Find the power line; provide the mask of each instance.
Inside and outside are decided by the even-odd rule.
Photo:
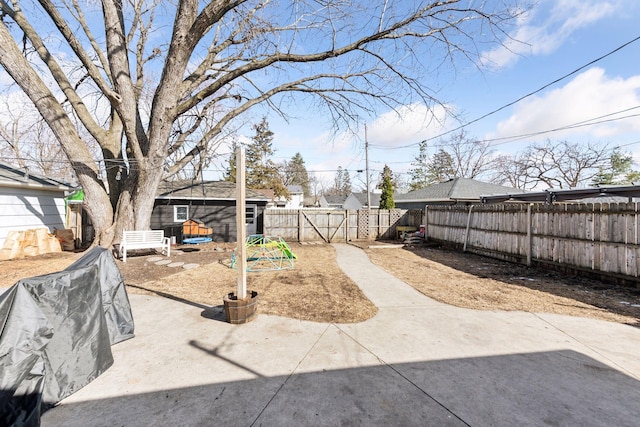
[[[495,146],[535,136],[583,127],[601,124],[640,116],[640,113],[607,119],[604,118],[634,110],[640,108],[640,105],[599,116],[551,129],[528,133],[480,140],[466,141],[463,144],[471,144],[479,142],[489,143],[493,142],[502,141],[491,145]],[[409,147],[389,147],[375,146],[376,148],[392,150]]]
[[[556,128],[524,134],[482,140],[466,141],[465,144],[470,144],[480,142],[490,142],[502,141],[491,145],[496,146],[523,139],[534,136],[582,127],[600,124],[640,116],[640,114],[635,114],[603,120],[598,120],[608,117],[630,111],[640,108],[640,104],[639,106],[632,107],[615,112],[599,116]],[[35,159],[27,157],[0,157],[1,160],[20,161],[34,163],[45,163],[71,165],[70,161],[66,159]],[[105,163],[102,167],[105,171],[109,170],[122,168],[125,163],[123,159],[93,159],[97,163]],[[362,153],[359,153],[341,170],[349,172],[358,172],[362,169],[350,169],[349,166],[362,157]],[[130,159],[126,161],[129,170],[133,171],[140,170],[138,163],[135,159]],[[383,164],[402,164],[413,163],[414,159],[410,161],[371,161],[374,163]],[[337,172],[339,169],[325,169],[321,170],[306,170],[310,173],[316,173]],[[207,168],[206,172],[226,172],[226,169],[212,168]],[[200,169],[187,165],[180,170],[191,171],[195,171]],[[639,141],[618,145],[622,147],[633,145],[640,143]],[[397,149],[402,147],[383,147],[387,149]],[[384,148],[380,146],[374,146],[378,148]]]
[[[617,52],[639,40],[640,40],[640,35],[603,55],[585,64],[562,76],[525,95],[522,96],[513,101],[506,104],[479,117],[455,128],[419,142],[409,144],[404,146],[394,147],[384,147],[370,144],[371,147],[393,149],[401,149],[415,146],[421,143],[437,139],[466,127],[501,111],[527,98],[532,96],[565,79],[598,62]]]
[[[73,164],[68,160],[36,160],[26,157],[10,157],[0,156],[0,161],[24,161],[30,163],[45,163],[67,165]],[[344,172],[357,173],[362,169],[352,169],[348,168],[322,169],[307,169],[307,173],[315,173],[338,172],[338,170],[342,170]],[[228,169],[220,168],[207,168],[205,172],[226,172]],[[187,171],[187,172],[199,170],[199,169],[191,165],[187,165],[180,170]],[[103,168],[104,170],[115,169],[122,166],[121,162],[119,165]],[[104,162],[103,160],[94,159],[96,163]],[[374,172],[382,170],[380,169],[372,169]],[[353,161],[349,162],[353,164]],[[132,170],[136,170],[133,167]]]
[[[564,126],[552,129],[513,136],[488,139],[480,142],[486,142],[503,141],[492,145],[495,146],[500,145],[517,140],[528,138],[533,136],[537,136],[545,134],[584,127],[606,123],[640,116],[640,114],[634,114],[621,117],[602,120],[596,118]],[[629,110],[622,110],[622,111],[606,115],[600,117],[605,117]],[[632,108],[640,108],[640,106]],[[599,120],[597,121],[591,121],[593,120]]]

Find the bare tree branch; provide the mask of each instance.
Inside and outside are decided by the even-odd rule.
[[[157,0],[104,0],[99,4],[74,0],[39,0],[22,9],[22,0],[0,0],[3,15],[0,30],[2,40],[0,64],[29,96],[61,144],[86,189],[102,245],[108,245],[124,229],[149,228],[155,190],[163,178],[190,164],[201,169],[213,156],[213,152],[247,112],[261,103],[286,118],[291,104],[303,97],[324,107],[336,127],[383,106],[394,110],[417,99],[431,108],[439,103],[433,75],[444,63],[456,64],[458,60],[480,62],[479,47],[500,41],[505,27],[524,10],[509,7],[510,0],[495,2],[468,0],[387,0],[378,4],[345,0],[181,0],[162,4]],[[93,160],[86,144],[98,143],[102,155]],[[107,171],[106,187],[97,176],[99,170]],[[67,99],[72,108],[64,108],[56,97]],[[91,135],[88,141],[80,137],[86,128]],[[157,7],[167,8],[160,21]],[[165,25],[171,25],[171,31],[158,31]],[[110,207],[98,206],[109,198]],[[100,9],[103,21],[94,19]],[[125,171],[118,181],[115,171]],[[60,88],[49,89],[49,80]]]
[[[537,186],[552,188],[577,188],[590,184],[602,169],[608,167],[613,149],[607,144],[599,144],[591,143],[579,145],[565,141],[554,142],[548,141],[543,144],[538,143],[530,145],[522,152],[512,157],[506,156],[499,159],[496,180],[509,183],[516,188],[525,189],[531,189]]]

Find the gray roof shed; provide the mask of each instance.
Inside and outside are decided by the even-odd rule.
[[[162,182],[158,189],[156,199],[205,200],[236,200],[236,183],[225,181],[195,181],[187,180],[185,181],[178,181]],[[270,199],[261,192],[246,188],[246,197],[247,201],[259,201],[268,202]]]

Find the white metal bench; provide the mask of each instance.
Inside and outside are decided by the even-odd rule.
[[[170,240],[168,237],[164,237],[164,230],[146,230],[144,231],[124,231],[122,239],[119,248],[119,254],[122,258],[123,262],[126,262],[127,250],[144,249],[161,249],[162,253],[166,252],[166,256],[170,257]]]

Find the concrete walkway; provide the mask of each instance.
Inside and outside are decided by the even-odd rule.
[[[220,307],[208,309],[157,297],[130,295],[136,323],[136,337],[113,347],[115,362],[113,368],[42,416],[42,426],[193,426],[212,425],[235,426],[342,426],[423,426],[427,425],[518,426],[558,425],[567,426],[637,426],[640,413],[640,329],[609,322],[547,314],[476,311],[456,308],[435,302],[370,263],[363,251],[352,246],[336,243],[339,265],[380,309],[376,317],[360,324],[323,324],[263,315],[243,326],[224,323]]]

